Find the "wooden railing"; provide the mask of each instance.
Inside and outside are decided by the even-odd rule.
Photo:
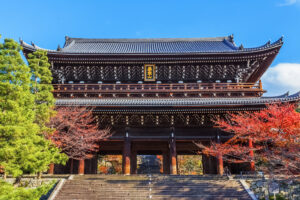
[[[81,93],[86,95],[89,94],[151,94],[172,93],[176,94],[183,93],[181,94],[198,93],[235,93],[239,92],[242,93],[257,93],[261,94],[265,92],[262,88],[261,83],[181,83],[183,84],[177,83],[173,84],[54,84],[54,94],[60,94],[69,93],[76,94]]]

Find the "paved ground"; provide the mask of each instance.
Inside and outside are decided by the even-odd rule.
[[[235,180],[229,180],[225,177],[213,176],[174,176],[154,175],[150,176],[144,175],[133,175],[129,176],[117,175],[85,175],[83,176],[74,176],[74,180],[67,180],[59,192],[55,199],[58,200],[82,200],[105,199],[140,200],[150,199],[169,200],[230,200],[249,200],[251,199],[240,183]]]

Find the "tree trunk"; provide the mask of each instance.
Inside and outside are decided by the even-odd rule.
[[[4,170],[3,178],[5,182],[7,178],[7,175],[5,171]]]
[[[18,187],[21,181],[22,176],[21,178],[21,176],[17,177],[16,176],[15,182],[12,184],[16,187]]]
[[[42,172],[38,172],[37,174],[37,178],[40,179],[41,179],[42,175]]]

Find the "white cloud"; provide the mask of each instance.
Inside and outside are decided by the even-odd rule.
[[[289,6],[297,3],[298,2],[299,4],[300,0],[284,0],[284,3],[280,3],[279,6]]]
[[[262,80],[264,87],[265,88],[269,91],[266,95],[278,95],[283,93],[287,91],[290,91],[290,93],[294,93],[300,91],[300,63],[281,63],[277,65],[268,69],[268,71],[263,75]]]

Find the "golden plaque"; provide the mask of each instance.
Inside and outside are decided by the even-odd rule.
[[[155,72],[156,74],[155,68],[155,64],[145,64],[144,67],[144,81],[155,81]]]

